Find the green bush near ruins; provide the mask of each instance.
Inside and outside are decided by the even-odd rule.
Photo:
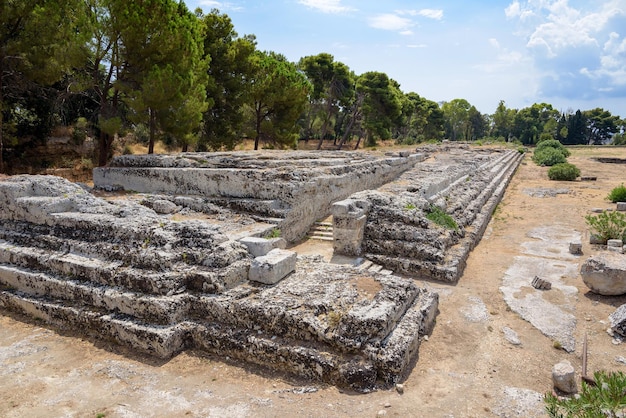
[[[566,163],[566,160],[570,153],[559,141],[553,140],[545,140],[538,144],[534,152],[532,159],[537,165],[544,166],[552,166],[559,164]]]
[[[588,215],[585,218],[588,225],[590,226],[592,233],[603,241],[606,241],[610,239],[620,239],[624,242],[626,242],[626,215],[620,212],[614,211],[604,211],[596,216]]]
[[[555,165],[550,168],[548,172],[548,176],[550,180],[565,181],[574,181],[581,174],[579,169],[575,165],[568,163],[561,163]]]
[[[607,197],[607,201],[608,200],[614,203],[621,202],[626,202],[626,188],[623,183],[620,186],[616,187],[611,191]]]
[[[626,375],[622,372],[609,372],[599,371],[594,374],[595,386],[583,382],[581,393],[575,396],[560,398],[550,393],[546,394],[544,399],[546,406],[546,411],[550,417],[556,418],[573,417],[613,417],[624,416],[626,413]]]

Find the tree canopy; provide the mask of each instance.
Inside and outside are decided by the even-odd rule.
[[[485,137],[531,145],[547,138],[566,144],[591,144],[624,143],[626,121],[602,108],[561,112],[548,103],[536,103],[521,109],[508,108],[502,99],[492,114],[484,114],[465,99],[458,98],[439,104],[414,92],[403,92],[400,84],[381,71],[368,71],[359,75],[327,52],[302,57],[297,63],[274,51],[258,51],[254,34],[239,36],[230,18],[216,9],[205,15],[200,9],[192,13],[182,2],[175,0],[146,0],[139,2],[119,0],[6,0],[1,3],[0,18],[0,171],[4,171],[5,159],[19,142],[46,136],[54,124],[75,125],[92,132],[98,143],[98,164],[105,165],[111,156],[114,137],[125,132],[146,132],[148,152],[153,152],[157,138],[198,151],[231,150],[246,138],[254,138],[254,147],[296,147],[298,139],[317,140],[319,150],[327,140],[338,150],[352,139],[372,147],[379,140],[391,140],[405,144],[434,140],[474,141]]]

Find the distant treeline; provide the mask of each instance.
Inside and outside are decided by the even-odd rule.
[[[77,132],[90,131],[98,141],[98,164],[105,165],[111,156],[113,140],[116,135],[131,132],[144,139],[152,153],[156,139],[199,151],[232,149],[245,138],[254,139],[256,147],[296,148],[299,140],[331,141],[339,149],[349,141],[371,145],[382,139],[411,144],[431,140],[474,140],[486,137],[529,144],[550,137],[567,144],[623,143],[625,121],[602,108],[562,114],[543,102],[523,109],[508,109],[502,100],[493,115],[482,114],[464,98],[438,104],[413,92],[403,93],[399,84],[384,73],[373,71],[358,75],[328,53],[304,57],[297,63],[290,62],[279,52],[257,50],[255,35],[239,36],[228,16],[215,9],[205,15],[201,10],[189,11],[183,3],[173,0],[4,0],[0,8],[0,172],[6,159],[19,154],[19,145],[24,139],[43,140],[56,125],[74,127]]]

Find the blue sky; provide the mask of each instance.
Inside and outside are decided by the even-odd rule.
[[[327,52],[359,74],[369,71],[383,72],[398,82],[405,93],[414,92],[436,102],[465,98],[483,113],[492,114],[501,99],[511,108],[522,108],[535,103],[546,102],[563,111],[601,107],[626,118],[626,0],[490,0],[480,1],[452,0],[427,1],[299,0],[244,1],[184,0],[191,10],[200,7],[207,13],[214,7],[230,17],[239,35],[256,34],[259,49],[281,53],[294,62],[305,56]]]

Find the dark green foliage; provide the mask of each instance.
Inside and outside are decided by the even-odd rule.
[[[549,416],[554,418],[577,417],[587,417],[591,418],[600,417],[614,417],[623,416],[626,412],[626,375],[622,372],[613,372],[609,373],[602,371],[594,373],[594,379],[597,385],[595,386],[583,382],[581,391],[579,395],[569,398],[559,398],[549,393],[545,395],[546,410]]]
[[[445,228],[457,231],[458,229],[458,225],[454,219],[449,215],[438,207],[432,206],[427,214],[426,213],[426,218],[436,224]]]
[[[549,147],[542,149],[536,149],[533,155],[533,160],[537,165],[544,166],[552,166],[557,164],[561,164],[566,162],[566,157],[561,151],[554,148]]]
[[[603,241],[606,241],[610,239],[621,239],[622,241],[626,241],[626,215],[620,212],[614,211],[604,211],[596,216],[590,215],[585,216],[586,221],[590,228],[592,233]]]
[[[543,140],[537,144],[536,151],[540,151],[545,149],[548,148],[553,148],[561,152],[565,157],[569,157],[570,156],[570,152],[558,141],[553,139],[549,139],[547,140]]]
[[[580,171],[575,165],[568,163],[561,163],[555,165],[550,168],[548,172],[548,176],[550,180],[569,181],[573,181],[580,176]]]
[[[626,202],[626,188],[623,183],[620,186],[616,187],[611,191],[607,197],[607,201],[608,200],[614,203],[619,202]]]

